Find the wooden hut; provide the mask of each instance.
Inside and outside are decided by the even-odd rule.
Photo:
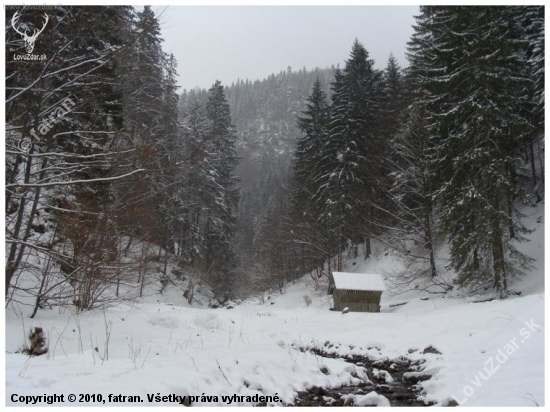
[[[349,311],[362,312],[380,312],[380,303],[382,292],[386,290],[383,278],[377,274],[350,273],[340,272],[333,272],[330,278],[329,293],[333,295],[334,305],[333,310],[340,311],[347,307]]]

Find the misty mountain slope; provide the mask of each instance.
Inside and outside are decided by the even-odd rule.
[[[285,71],[270,75],[267,79],[253,81],[247,80],[238,80],[225,88],[232,115],[232,119],[237,131],[237,148],[241,161],[236,171],[241,178],[241,187],[244,191],[249,190],[252,184],[258,181],[258,177],[289,167],[296,140],[300,132],[295,121],[304,109],[306,100],[316,79],[319,79],[328,92],[334,69],[319,69],[308,71],[305,68],[294,72],[290,67]],[[201,102],[206,102],[206,90],[192,90],[183,92],[180,98],[179,107],[181,118],[184,119],[188,102],[195,97]]]

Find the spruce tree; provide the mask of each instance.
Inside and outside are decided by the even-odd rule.
[[[381,106],[382,90],[381,73],[374,69],[372,60],[368,59],[368,51],[356,40],[343,71],[336,71],[333,86],[332,103],[330,107],[329,140],[323,149],[321,160],[323,171],[318,179],[320,189],[316,197],[322,216],[327,224],[337,234],[337,247],[340,252],[350,244],[357,244],[366,236],[372,235],[374,231],[370,224],[374,211],[373,205],[378,199],[378,178],[382,176],[381,167],[387,144],[380,135]]]
[[[296,197],[295,202],[304,201],[312,196],[316,191],[313,181],[318,174],[319,163],[323,148],[327,144],[328,136],[328,103],[326,93],[321,89],[321,85],[318,78],[314,84],[311,94],[307,99],[306,108],[303,112],[302,116],[297,119],[298,125],[304,136],[298,139],[294,153],[294,162],[293,166],[299,192],[295,194]]]
[[[544,64],[545,60],[544,53],[544,6],[523,6],[518,8],[517,19],[518,40],[524,40],[525,46],[523,56],[525,62],[524,67],[525,74],[533,81],[527,92],[529,97],[533,101],[534,109],[529,116],[534,127],[524,145],[529,158],[530,167],[533,189],[537,202],[541,202],[540,187],[544,182],[544,162],[543,158],[544,144],[544,110],[545,106],[544,99],[545,94],[544,87]]]
[[[206,253],[206,261],[211,263],[214,273],[215,290],[218,296],[228,296],[231,292],[237,264],[232,242],[236,229],[236,216],[239,199],[239,190],[236,186],[239,180],[233,173],[238,163],[238,157],[235,150],[236,134],[232,124],[230,111],[221,82],[217,81],[210,90],[210,94],[206,109],[207,118],[209,122],[208,139],[211,139],[215,162],[216,183],[222,191],[222,197],[208,212],[205,237]]]
[[[182,151],[183,181],[176,186],[175,201],[179,208],[175,228],[180,244],[180,254],[185,262],[190,264],[197,263],[205,254],[204,245],[206,210],[216,204],[217,199],[221,199],[221,194],[219,188],[214,182],[216,177],[211,140],[208,139],[208,122],[204,110],[194,95],[189,102],[184,116],[183,129],[183,146]]]
[[[384,140],[388,141],[394,138],[399,127],[402,113],[406,105],[404,91],[404,85],[402,73],[399,65],[393,54],[390,54],[384,73],[383,97],[381,131]]]
[[[517,273],[529,260],[515,248],[512,238],[519,240],[525,231],[514,205],[524,203],[526,198],[516,176],[521,167],[520,146],[531,126],[523,113],[528,113],[530,104],[524,91],[531,83],[522,70],[521,52],[523,45],[514,35],[517,7],[429,7],[422,7],[415,33],[409,47],[412,68],[418,83],[426,94],[421,103],[427,112],[430,120],[429,129],[435,136],[430,165],[436,184],[440,187],[435,196],[441,207],[440,217],[451,243],[451,263],[459,275],[458,280],[462,285],[482,283],[490,279],[502,298],[507,295],[507,278]]]
[[[293,230],[302,248],[302,255],[311,256],[311,264],[322,267],[325,260],[330,260],[329,245],[327,244],[329,235],[324,226],[319,224],[321,217],[317,215],[313,197],[319,190],[318,181],[323,170],[321,158],[324,146],[328,145],[328,111],[329,107],[326,94],[322,89],[320,81],[317,79],[307,100],[306,107],[297,121],[303,136],[298,139],[294,153],[293,167],[295,182],[295,187],[291,199],[293,219],[295,223]],[[314,245],[307,244],[302,240],[308,236]],[[303,267],[304,272],[314,269],[310,267]]]

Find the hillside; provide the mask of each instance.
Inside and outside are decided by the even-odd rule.
[[[335,68],[310,70],[302,69],[294,72],[290,67],[285,71],[273,74],[262,80],[238,80],[225,88],[234,126],[237,132],[237,148],[241,161],[236,171],[241,180],[240,185],[244,192],[250,190],[253,184],[266,176],[282,174],[280,168],[289,168],[296,140],[300,134],[296,121],[305,108],[306,100],[316,79],[320,80],[324,88],[328,93]],[[193,98],[197,98],[201,103],[206,104],[208,97],[207,90],[184,90],[180,97],[179,108],[181,119],[185,119],[189,103]]]
[[[525,252],[537,259],[536,268],[523,279],[517,279],[509,288],[520,293],[504,300],[492,300],[485,294],[466,296],[458,291],[439,296],[414,288],[405,292],[387,281],[389,289],[383,296],[381,313],[342,313],[329,311],[331,299],[326,293],[326,278],[316,282],[308,275],[288,285],[284,293],[272,291],[226,308],[208,309],[208,290],[198,294],[198,301],[190,306],[180,292],[158,293],[159,283],[148,286],[146,297],[102,311],[72,313],[68,311],[42,310],[34,320],[26,318],[27,307],[15,305],[8,309],[6,331],[7,404],[14,405],[12,394],[27,395],[86,393],[102,394],[105,405],[116,405],[108,401],[109,394],[139,396],[144,404],[161,405],[146,398],[148,394],[198,396],[194,404],[228,405],[221,396],[277,395],[284,404],[293,404],[309,390],[316,387],[332,393],[330,388],[355,388],[351,394],[341,397],[358,404],[386,404],[385,383],[392,387],[392,378],[382,373],[384,362],[402,362],[405,358],[419,369],[417,374],[430,379],[420,382],[419,401],[440,404],[450,402],[453,395],[468,406],[527,405],[544,405],[543,365],[544,353],[544,301],[543,208],[533,211],[530,223],[535,230]],[[345,270],[357,272],[375,272],[389,276],[404,260],[375,246],[374,258],[367,262],[360,258],[347,260]],[[46,332],[49,350],[45,356],[30,358],[17,352],[24,344],[27,330],[39,326]],[[519,347],[502,362],[493,359],[515,339]],[[378,362],[379,367],[345,362],[351,356]],[[495,375],[485,381],[487,362],[494,363]],[[200,399],[202,394],[219,398],[215,402]],[[255,404],[244,399],[231,405]],[[306,304],[305,295],[311,297],[311,304]],[[429,347],[435,348],[438,353],[430,353]],[[407,375],[412,382],[414,371]],[[325,403],[332,402],[327,394]]]

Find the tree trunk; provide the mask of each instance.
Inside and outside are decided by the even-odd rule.
[[[533,137],[531,137],[528,145],[530,161],[533,185],[534,189],[537,185],[536,167],[535,165],[534,144]]]
[[[514,200],[509,189],[507,192],[507,203],[508,221],[509,233],[511,239],[515,238],[515,231],[513,221],[513,202]],[[510,181],[513,186],[517,186],[517,177],[516,172],[512,169],[509,174]],[[540,198],[537,190],[536,192],[537,198],[537,202],[540,201]]]
[[[126,256],[130,248],[133,241],[133,236],[129,236],[128,242],[123,252],[124,255]]]
[[[503,245],[503,235],[500,223],[497,218],[493,218],[491,223],[492,227],[492,232],[491,236],[493,260],[494,286],[499,293],[501,299],[508,295],[506,278]],[[495,211],[499,211],[499,202],[496,194],[494,194],[493,202],[493,207]]]
[[[539,158],[540,168],[541,183],[544,184],[544,159],[543,150],[541,146],[541,140],[543,140],[539,138],[538,140],[537,138],[537,145]]]
[[[537,182],[536,167],[536,162],[535,158],[534,149],[535,142],[533,138],[534,137],[531,137],[528,148],[529,153],[529,157],[531,169],[533,189],[535,193],[536,199],[536,203],[538,203],[542,200],[539,194]],[[538,141],[537,144],[538,146]]]
[[[426,247],[429,253],[430,266],[431,270],[431,277],[434,278],[437,276],[437,272],[435,262],[435,257],[432,239],[431,228],[431,220],[430,218],[431,208],[429,204],[425,204],[424,211],[425,214],[424,219],[425,232],[424,234],[426,242]]]
[[[7,173],[8,176],[6,184],[13,184],[15,181],[15,177],[17,174],[20,165],[23,161],[22,156],[20,155],[16,155],[15,161],[11,173]],[[9,206],[12,194],[12,190],[6,190],[6,202],[5,207],[6,213],[8,212],[9,208]]]
[[[12,243],[10,249],[6,271],[6,288],[5,293],[7,298],[8,294],[8,290],[13,276],[18,268],[23,256],[25,249],[25,244]],[[40,187],[36,187],[31,212],[26,223],[25,231],[23,236],[23,240],[28,239],[35,214],[37,209],[40,192]],[[22,197],[14,230],[13,237],[14,241],[20,239],[20,235],[23,224],[23,220],[25,212],[26,201],[26,197]],[[27,162],[24,179],[25,184],[29,183],[32,170],[33,158],[29,156]],[[45,177],[47,162],[47,157],[43,157],[42,164],[38,180],[43,181]],[[32,145],[29,151],[29,155],[33,154],[34,150]],[[19,250],[17,247],[19,244]],[[50,145],[48,145],[49,150]]]
[[[42,293],[45,285],[49,270],[51,260],[51,256],[48,256],[48,261],[44,270],[39,290],[36,297],[35,302],[35,303],[32,314],[30,316],[31,319],[34,318],[40,305],[42,297]]]
[[[168,251],[166,248],[165,253],[165,259],[164,264],[163,275],[166,276],[167,274],[168,257],[169,257]]]

